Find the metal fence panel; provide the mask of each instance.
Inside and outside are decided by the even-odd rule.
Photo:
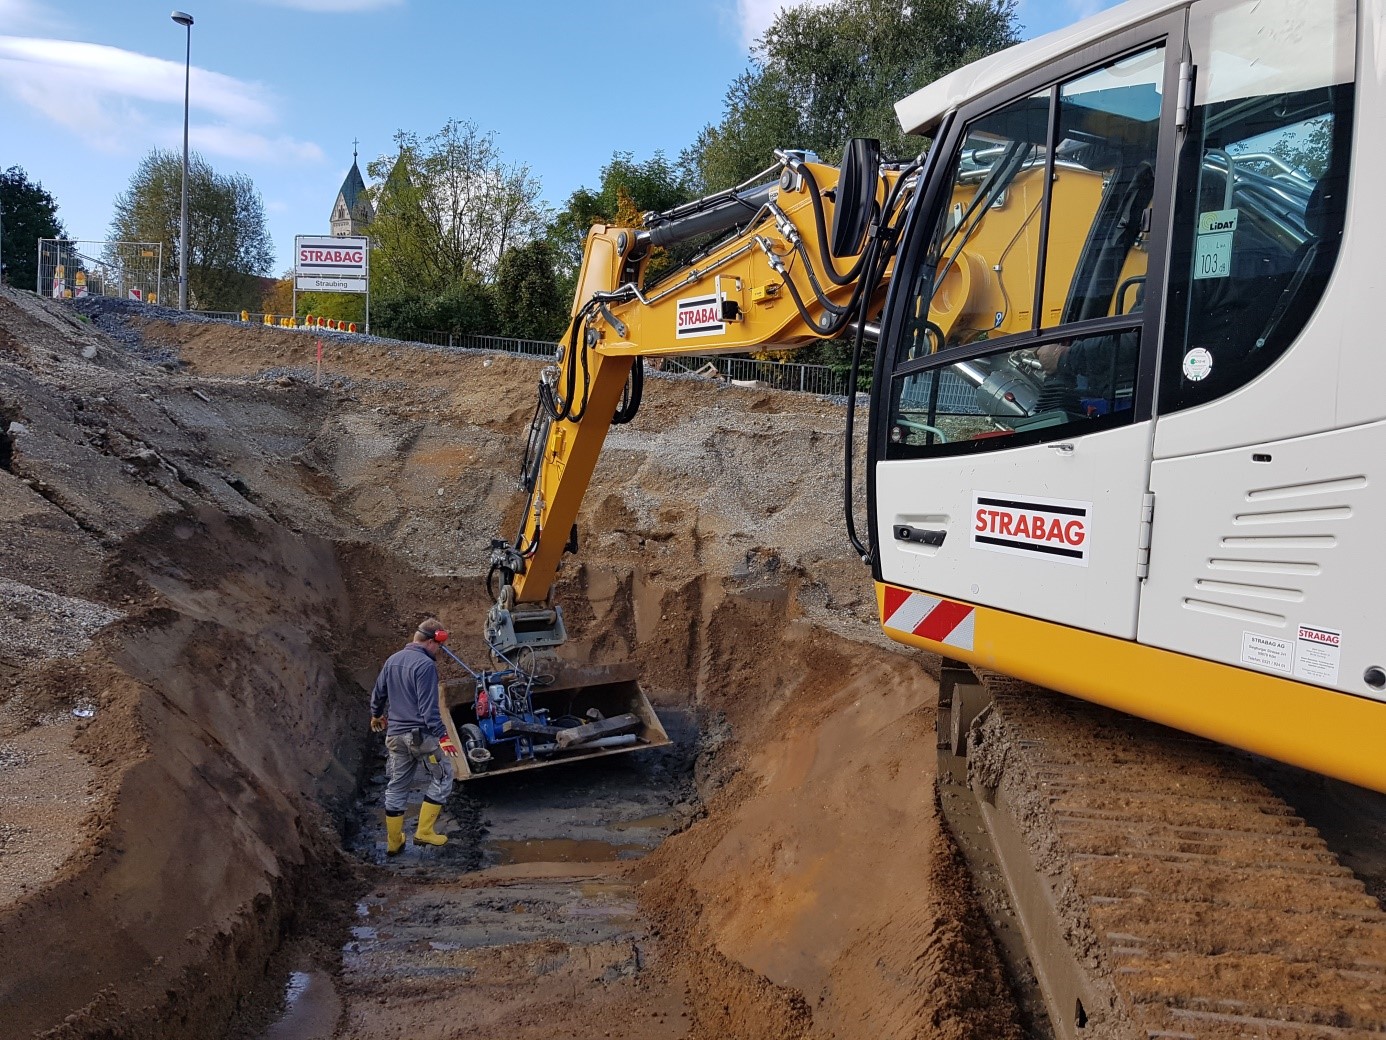
[[[163,243],[57,239],[40,239],[38,245],[38,270],[36,292],[57,299],[66,299],[102,296],[132,299],[156,305],[162,296]]]

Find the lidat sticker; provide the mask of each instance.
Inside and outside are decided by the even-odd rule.
[[[1193,267],[1193,280],[1225,278],[1229,276],[1234,235],[1237,227],[1239,211],[1235,209],[1204,212],[1200,216]]]

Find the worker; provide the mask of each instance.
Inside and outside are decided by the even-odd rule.
[[[421,766],[430,781],[421,806],[414,838],[416,844],[442,846],[448,840],[434,828],[441,808],[453,788],[453,771],[450,759],[459,753],[443,724],[439,705],[436,654],[449,635],[436,618],[430,617],[419,624],[410,643],[387,659],[374,685],[371,696],[371,730],[384,733],[388,754],[385,805],[388,855],[397,855],[404,847],[404,815],[409,791]]]

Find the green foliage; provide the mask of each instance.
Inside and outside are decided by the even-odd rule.
[[[826,5],[783,8],[756,46],[753,64],[728,90],[720,123],[706,127],[684,158],[703,191],[721,190],[749,178],[773,163],[773,148],[799,148],[817,152],[826,161],[837,162],[847,136],[880,138],[886,155],[905,158],[920,151],[922,142],[904,137],[895,118],[895,102],[964,64],[1019,40],[1014,0],[846,0],[834,0]]]
[[[540,199],[541,185],[524,164],[505,164],[492,133],[483,133],[470,121],[450,120],[436,133],[421,139],[414,132],[396,132],[397,157],[381,157],[367,166],[377,185],[370,190],[378,215],[368,231],[373,243],[372,274],[384,295],[401,300],[412,297],[423,300],[439,297],[461,281],[490,282],[499,259],[510,246],[526,243],[544,230],[546,214]]]
[[[37,243],[40,238],[60,238],[66,234],[56,215],[58,206],[52,195],[37,182],[31,182],[21,167],[13,166],[0,174],[0,260],[5,266],[9,283],[20,288],[34,289],[36,284]]]
[[[572,193],[565,208],[556,215],[546,234],[556,250],[556,261],[568,287],[568,297],[581,261],[587,232],[594,223],[615,223],[623,194],[631,200],[638,212],[662,211],[696,198],[685,171],[657,150],[650,159],[640,162],[635,161],[632,153],[617,151],[602,169],[599,187],[595,190],[583,187]]]
[[[190,307],[215,310],[255,309],[264,292],[258,277],[269,272],[274,250],[265,222],[262,200],[251,179],[243,174],[220,175],[200,155],[193,153],[188,160],[189,210],[188,293]],[[162,242],[166,296],[177,298],[178,238],[181,213],[182,159],[179,153],[154,149],[140,162],[126,191],[116,196],[109,233],[113,240]]]
[[[363,327],[365,320],[365,309],[366,298],[364,294],[302,292],[297,295],[297,317],[303,317],[309,314],[351,322],[356,322]]]
[[[493,288],[474,279],[464,279],[454,283],[442,293],[428,296],[415,293],[399,294],[386,292],[372,298],[372,332],[380,335],[407,338],[417,337],[424,333],[441,331],[456,334],[495,334],[497,320]]]
[[[548,241],[536,240],[525,245],[511,248],[502,256],[498,265],[494,290],[497,331],[500,335],[521,339],[556,340],[567,324],[568,310],[555,269],[553,247]]]
[[[1314,181],[1321,179],[1326,172],[1328,159],[1332,153],[1333,119],[1329,116],[1323,116],[1303,123],[1279,135],[1270,145],[1269,151],[1292,167],[1301,171]]]

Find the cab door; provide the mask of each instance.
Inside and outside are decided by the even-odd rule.
[[[887,313],[874,406],[873,520],[883,582],[1126,638],[1135,637],[1152,430],[1151,408],[1169,209],[1182,19],[1175,15],[1089,48],[1065,67],[1051,68],[962,109],[942,145],[947,151],[914,216]]]
[[[1189,43],[1195,71],[1187,135],[1181,149],[1151,481],[1155,502],[1150,574],[1141,597],[1140,642],[1275,676],[1378,699],[1386,693],[1365,678],[1380,661],[1382,618],[1378,594],[1386,569],[1378,544],[1386,490],[1374,471],[1385,456],[1379,336],[1368,331],[1379,293],[1381,222],[1371,160],[1381,104],[1381,57],[1368,44],[1357,76],[1359,4],[1351,0],[1264,0],[1256,4],[1199,0],[1189,8]],[[1380,40],[1380,24],[1367,23],[1361,36]]]

